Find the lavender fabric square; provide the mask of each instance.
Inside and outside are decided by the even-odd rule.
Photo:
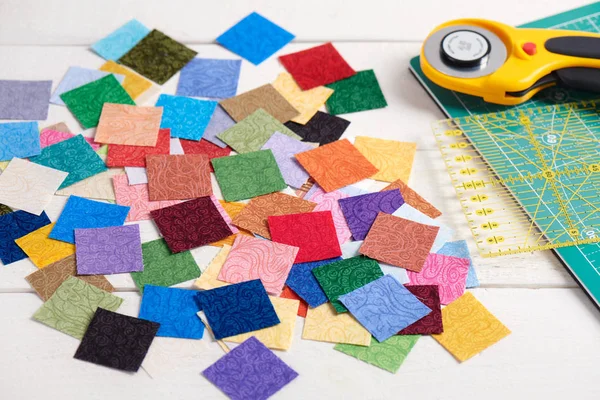
[[[217,361],[202,373],[207,379],[225,393],[231,400],[265,400],[280,390],[299,375],[259,341],[256,337],[251,337]]]
[[[143,270],[143,260],[139,225],[129,225],[100,228],[75,229],[76,261],[78,274],[84,275],[129,273]]]
[[[219,99],[232,97],[236,95],[241,65],[241,60],[193,58],[181,71],[176,94],[180,96],[203,97]]]
[[[295,188],[300,188],[308,179],[309,175],[303,167],[299,164],[294,155],[298,153],[314,149],[311,145],[292,138],[288,136],[276,131],[263,146],[261,150],[271,149],[286,184]]]
[[[354,240],[364,240],[379,212],[391,214],[404,204],[404,200],[398,189],[390,190],[350,197],[339,200],[339,204],[346,220],[349,228],[352,233]]]
[[[236,124],[234,120],[226,113],[222,107],[218,105],[215,109],[213,114],[204,132],[203,138],[220,147],[224,148],[228,145],[221,140],[216,136],[223,132]]]
[[[109,75],[111,73],[93,69],[91,69],[73,66],[69,68],[53,93],[50,99],[51,103],[64,106],[65,104],[59,95]],[[118,81],[122,84],[125,78],[123,75],[113,74]]]
[[[30,81],[8,80],[0,80],[0,119],[19,120],[46,120],[48,115],[49,103],[52,81]]]

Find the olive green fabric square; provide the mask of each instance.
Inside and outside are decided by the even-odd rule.
[[[396,373],[420,337],[420,335],[399,335],[391,337],[383,342],[379,342],[372,337],[370,346],[363,346],[347,344],[337,344],[334,349],[365,362],[388,371],[392,373]]]
[[[330,96],[326,103],[329,113],[333,115],[349,113],[381,108],[386,107],[387,103],[373,70],[358,71],[357,74],[349,78],[327,85],[327,87],[333,89],[334,93]]]
[[[0,216],[10,213],[13,211],[11,208],[3,204],[0,204]]]

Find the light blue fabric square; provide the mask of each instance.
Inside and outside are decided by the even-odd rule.
[[[468,275],[466,281],[466,288],[472,288],[479,287],[480,285],[470,254],[467,244],[465,240],[457,240],[459,241],[448,242],[444,244],[444,246],[436,253],[442,255],[458,257],[459,258],[466,258],[470,260]]]
[[[38,155],[41,153],[40,136],[37,122],[16,122],[14,123],[4,123],[0,124],[0,161],[10,161],[13,157],[22,158]]]
[[[59,105],[65,105],[60,96],[62,94],[69,91],[104,77],[112,73],[98,70],[79,67],[70,67],[67,71],[50,98],[51,103]],[[119,74],[113,74],[120,84],[122,84],[125,77]]]
[[[161,123],[161,128],[170,128],[172,138],[180,138],[199,141],[202,137],[217,106],[217,101],[202,100],[186,97],[161,94],[155,105],[163,107],[163,111]]]
[[[92,49],[99,55],[105,59],[116,61],[124,55],[130,50],[142,39],[152,31],[134,18],[128,22],[107,36],[92,45]]]
[[[236,95],[241,67],[241,60],[213,59],[193,58],[181,71],[176,94],[180,96],[203,97],[219,99],[228,98]]]
[[[313,269],[330,263],[342,260],[341,256],[336,258],[313,262],[299,263],[293,265],[285,284],[290,287],[296,294],[309,304],[310,307],[317,307],[322,304],[326,303],[328,299],[318,282],[312,273]]]

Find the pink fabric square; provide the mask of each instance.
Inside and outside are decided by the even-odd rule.
[[[76,136],[75,134],[47,129],[43,129],[40,135],[40,144],[42,149],[53,144],[55,144]],[[85,137],[84,139],[90,144],[92,148],[96,151],[102,146],[95,143],[92,138]]]
[[[131,207],[127,217],[126,222],[145,220],[151,220],[150,210],[151,211],[183,202],[179,200],[149,201],[148,184],[129,185],[128,180],[126,175],[115,175],[113,178],[113,185],[117,204]]]
[[[422,270],[418,272],[407,270],[409,281],[411,285],[438,285],[441,304],[448,305],[465,293],[466,280],[468,273],[470,263],[469,259],[430,253],[426,260]]]
[[[300,248],[244,235],[237,235],[229,254],[218,275],[219,280],[231,283],[237,283],[257,279],[261,280],[267,292],[272,295],[279,296]]]
[[[336,232],[340,245],[346,242],[351,237],[351,233],[348,226],[345,218],[337,200],[349,197],[350,196],[338,190],[327,193],[323,191],[319,186],[310,191],[312,192],[310,199],[305,199],[317,203],[317,205],[314,209],[313,212],[322,211],[331,211],[332,216]]]
[[[216,207],[218,211],[232,232],[232,234],[236,234],[240,232],[239,231],[237,227],[233,225],[232,219],[226,211],[218,200],[215,195],[211,195],[210,197],[212,201]]]

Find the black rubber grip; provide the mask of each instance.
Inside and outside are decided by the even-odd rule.
[[[557,80],[557,83],[561,86],[578,90],[594,92],[600,92],[600,69],[577,67],[567,68],[555,71],[553,73]]]
[[[553,53],[576,57],[600,59],[600,38],[581,36],[565,36],[563,37],[557,37],[549,39],[545,42],[545,46],[546,50]]]

